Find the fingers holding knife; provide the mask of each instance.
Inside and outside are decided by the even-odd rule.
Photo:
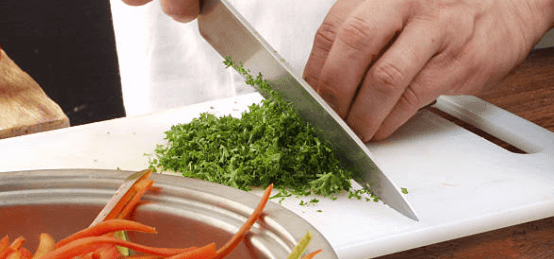
[[[483,88],[496,85],[527,56],[537,42],[554,24],[552,0],[512,0],[508,1],[488,0],[477,1],[469,0],[450,1],[432,0],[338,0],[330,10],[315,37],[312,50],[304,71],[304,78],[347,123],[364,142],[383,139],[389,136],[421,108],[432,102],[441,94],[472,94]],[[199,14],[202,0],[158,0],[164,12],[180,22],[192,22]],[[130,5],[143,5],[153,0],[121,0]]]
[[[329,13],[322,27],[314,40],[314,46],[304,72],[304,77],[339,114],[364,142],[381,140],[389,136],[419,110],[442,94],[473,94],[485,87],[492,87],[499,82],[525,58],[545,32],[553,26],[552,1],[532,0],[533,4],[526,0],[516,0],[506,1],[486,0],[479,1],[397,0],[382,1],[368,0],[361,2],[349,0],[339,0]],[[320,37],[327,34],[334,37]],[[342,19],[332,19],[338,16]]]
[[[342,12],[349,16],[334,24],[337,34],[325,58],[324,65],[320,64],[321,51],[315,48],[321,40],[316,37],[313,50],[306,66],[304,77],[337,112],[361,138],[365,142],[388,136],[391,132],[420,108],[435,99],[438,95],[429,97],[428,100],[420,99],[421,92],[426,90],[411,84],[414,79],[432,56],[437,53],[441,45],[440,38],[440,29],[436,24],[439,9],[429,8],[416,11],[418,7],[405,1],[366,1],[352,5],[352,1],[342,0],[335,5],[348,6],[355,9]],[[333,16],[333,8],[325,20]]]
[[[164,13],[171,17],[176,21],[185,23],[193,21],[199,14],[201,5],[200,0],[159,0],[162,9]],[[121,0],[125,3],[132,6],[141,6],[153,1],[154,0]]]

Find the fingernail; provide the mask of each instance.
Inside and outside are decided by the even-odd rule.
[[[172,19],[178,22],[183,23],[188,23],[194,20],[196,18],[187,17],[175,16],[171,16]]]

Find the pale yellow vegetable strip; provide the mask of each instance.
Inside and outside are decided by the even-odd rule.
[[[288,259],[300,259],[302,255],[306,249],[308,245],[311,241],[313,237],[311,231],[308,231],[304,236],[298,243],[294,248],[291,253],[287,258]]]

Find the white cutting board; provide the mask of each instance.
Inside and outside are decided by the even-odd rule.
[[[440,97],[435,107],[472,122],[478,127],[531,154],[515,154],[505,150],[458,126],[428,111],[421,111],[386,142],[369,144],[369,148],[381,169],[399,186],[408,189],[407,197],[420,218],[419,222],[412,221],[382,204],[343,197],[333,201],[320,198],[320,203],[307,207],[300,206],[297,198],[287,198],[282,204],[310,222],[328,239],[340,258],[353,259],[374,257],[547,217],[554,216],[554,134],[477,98],[467,97]],[[152,153],[157,144],[163,144],[164,132],[177,123],[186,123],[202,112],[208,111],[221,115],[231,113],[238,116],[249,104],[262,100],[258,93],[185,107],[153,114],[112,120],[53,131],[0,140],[0,172],[35,169],[86,168],[141,170],[148,166],[148,158],[144,153]]]

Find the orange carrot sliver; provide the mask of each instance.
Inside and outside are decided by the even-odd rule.
[[[16,250],[14,251],[7,256],[6,259],[21,259],[21,252],[18,250]]]
[[[161,259],[164,257],[152,255],[129,255],[131,256],[127,256],[121,257],[124,259]]]
[[[10,239],[8,235],[4,236],[0,241],[0,251],[7,247],[10,243]]]
[[[322,250],[320,249],[318,250],[317,250],[308,254],[301,258],[302,259],[312,259],[315,255],[319,254]]]
[[[20,236],[14,240],[10,246],[11,247],[16,250],[17,250],[22,247],[22,246],[25,242],[25,238],[24,238],[21,236]]]
[[[120,257],[121,255],[119,251],[115,245],[104,245],[95,250],[94,253],[97,254],[100,259],[116,259]]]
[[[7,246],[6,248],[1,251],[0,252],[0,259],[4,259],[10,255],[12,253],[16,251],[17,251],[17,250],[10,246]]]
[[[62,259],[64,258],[69,259],[79,255],[83,255],[95,250],[97,247],[93,245],[101,244],[111,244],[126,247],[142,253],[165,256],[171,256],[189,251],[196,248],[196,247],[180,249],[166,248],[159,248],[146,246],[108,236],[99,236],[95,237],[86,237],[76,240],[54,250],[41,257],[41,259]]]
[[[105,220],[114,219],[120,214],[127,205],[132,198],[137,193],[136,188],[137,184],[138,184],[143,181],[148,179],[152,173],[152,170],[148,170],[145,174],[138,179],[128,191],[120,200],[107,216],[106,215]]]
[[[0,252],[0,259],[8,259],[6,258],[13,259],[20,259],[21,255],[21,254],[19,250],[23,244],[24,244],[25,240],[24,238],[20,236],[21,237],[16,238],[10,245],[6,247],[1,251]]]
[[[191,251],[175,255],[167,258],[168,259],[205,259],[212,258],[216,253],[216,246],[214,242],[211,243],[202,247],[200,247]]]
[[[57,247],[60,247],[73,241],[84,237],[99,236],[105,234],[123,230],[128,231],[135,231],[149,233],[158,233],[154,228],[131,220],[115,219],[111,220],[103,221],[91,227],[86,228],[63,239],[58,242]]]
[[[98,255],[93,251],[79,257],[81,259],[98,259]]]
[[[223,247],[218,250],[216,254],[215,259],[219,259],[223,258],[232,252],[245,237],[247,233],[254,224],[261,216],[264,208],[267,203],[274,185],[270,184],[266,189],[263,194],[261,199],[254,211],[243,225],[239,230]]]
[[[47,233],[43,233],[39,235],[39,244],[35,253],[32,257],[32,259],[37,259],[44,255],[45,254],[51,251],[55,248],[55,242],[53,238],[48,234]]]
[[[31,259],[33,255],[32,254],[29,250],[23,247],[22,247],[19,249],[20,255],[21,253],[20,258],[23,259]]]
[[[134,194],[130,199],[124,206],[117,216],[115,217],[118,219],[122,219],[127,218],[139,202],[142,197],[149,189],[153,184],[154,182],[155,181],[146,179],[138,182],[133,186]]]
[[[0,241],[0,252],[2,251],[9,246],[9,244],[10,240],[8,235],[4,236]]]
[[[107,220],[116,219],[118,214],[122,211],[125,206],[131,199],[134,196],[135,192],[132,187],[119,201],[114,207],[111,211],[105,218],[104,220]]]

